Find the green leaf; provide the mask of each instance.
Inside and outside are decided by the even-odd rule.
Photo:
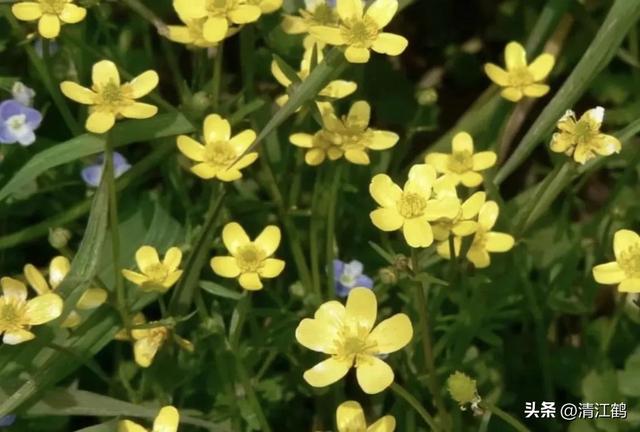
[[[238,291],[232,290],[214,282],[201,280],[199,284],[200,287],[207,292],[213,295],[220,297],[231,299],[236,301],[242,298],[242,294]]]

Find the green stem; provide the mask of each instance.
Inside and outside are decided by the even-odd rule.
[[[516,430],[520,432],[531,432],[528,428],[513,416],[494,405],[483,401],[478,405],[482,408],[491,412],[502,419],[504,421],[509,424]]]
[[[625,296],[623,293],[618,300],[615,307],[615,311],[614,315],[609,324],[602,346],[602,354],[606,355],[609,349],[617,328],[619,322],[623,314],[624,314]]]
[[[311,205],[309,246],[310,256],[311,274],[314,292],[321,293],[320,282],[320,258],[319,256],[320,250],[318,238],[323,217],[321,199],[324,189],[324,178],[323,174],[326,167],[320,167],[316,172],[316,176]]]
[[[248,314],[251,307],[251,294],[247,291],[245,291],[241,299],[238,301],[235,312],[235,320],[230,329],[229,340],[234,350],[238,348],[242,333],[243,328]]]
[[[222,42],[218,45],[214,63],[212,85],[211,89],[212,95],[211,103],[213,112],[217,112],[219,108],[221,85],[222,80],[224,44]]]
[[[327,298],[330,299],[335,297],[335,285],[333,267],[333,261],[335,257],[334,250],[335,235],[336,211],[336,205],[338,201],[338,196],[341,182],[342,172],[344,168],[343,164],[338,162],[338,165],[333,173],[328,206],[328,212],[326,232],[326,264],[328,276],[327,279]]]
[[[404,400],[418,413],[431,429],[431,430],[435,432],[439,432],[440,428],[436,424],[433,418],[414,396],[408,392],[405,388],[394,382],[390,387],[391,391],[393,392]]]

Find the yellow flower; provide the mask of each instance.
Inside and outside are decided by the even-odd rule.
[[[157,250],[153,247],[149,246],[142,246],[136,252],[135,257],[138,269],[143,273],[139,273],[126,269],[122,269],[122,275],[127,279],[145,291],[153,291],[163,293],[176,283],[184,271],[178,269],[182,259],[182,253],[180,249],[176,247],[172,247],[168,249],[162,262],[160,261]]]
[[[343,148],[332,140],[332,135],[323,129],[312,135],[304,133],[295,133],[288,138],[293,145],[303,148],[308,149],[305,154],[305,162],[311,166],[316,166],[322,164],[327,157],[333,161],[341,158],[344,154]]]
[[[174,8],[181,16],[188,20],[197,19],[205,19],[203,26],[203,35],[205,40],[209,42],[216,43],[224,39],[227,35],[230,28],[234,25],[241,25],[257,21],[262,13],[261,7],[253,4],[249,4],[243,0],[174,0]]]
[[[636,293],[640,292],[640,236],[636,233],[629,230],[623,229],[617,231],[614,236],[613,247],[616,260],[612,262],[598,265],[593,268],[593,276],[598,283],[605,284],[618,284],[618,290],[621,292],[627,292]]]
[[[86,15],[86,9],[78,6],[74,4],[74,0],[37,0],[20,2],[13,5],[11,9],[16,18],[23,21],[33,21],[38,20],[38,32],[43,38],[52,39],[58,37],[62,24],[74,24],[83,20]]]
[[[400,55],[406,48],[408,44],[407,39],[399,35],[381,31],[391,20],[398,10],[398,0],[375,0],[364,12],[364,2],[360,0],[337,0],[336,10],[340,18],[339,27],[332,27],[325,25],[314,26],[310,28],[310,33],[316,38],[328,44],[340,46],[346,45],[345,56],[350,63],[367,63],[370,57],[370,49],[382,54],[393,56]]]
[[[247,4],[252,5],[258,6],[261,10],[261,14],[269,14],[274,12],[282,7],[283,0],[246,0]]]
[[[564,153],[573,157],[576,162],[583,164],[598,155],[606,156],[615,153],[619,153],[621,149],[621,144],[619,140],[613,136],[604,134],[600,132],[605,111],[601,106],[587,111],[577,120],[574,111],[568,110],[565,114],[558,122],[557,126],[560,132],[554,133],[550,147],[552,151],[559,153]]]
[[[357,85],[355,82],[343,80],[333,80],[317,94],[319,98],[334,100],[342,99],[354,93],[357,89]],[[303,58],[301,63],[300,70],[297,74],[301,82],[305,80],[309,75],[311,71],[311,61],[315,50],[318,63],[322,61],[324,57],[322,50],[317,44],[304,51]],[[275,60],[271,64],[271,73],[280,84],[288,89],[292,86],[292,82],[286,75]],[[286,93],[276,98],[276,102],[279,106],[283,106],[290,99]]]
[[[74,82],[68,81],[62,82],[60,86],[61,90],[65,96],[81,104],[90,105],[89,114],[85,126],[88,131],[96,133],[104,133],[112,128],[116,120],[121,118],[146,119],[154,116],[158,110],[156,106],[144,103],[136,102],[136,100],[150,93],[158,84],[159,78],[155,71],[149,70],[136,77],[130,82],[121,84],[120,76],[116,66],[112,61],[104,60],[94,64],[92,71],[92,85],[91,89],[83,87]]]
[[[152,432],[177,432],[180,418],[178,410],[172,406],[163,406],[154,421]],[[145,428],[136,423],[129,420],[123,420],[118,423],[118,428],[117,432],[148,432]]]
[[[305,372],[303,377],[312,387],[324,387],[336,382],[346,375],[351,367],[355,367],[357,380],[361,388],[368,394],[378,394],[391,385],[394,379],[393,369],[379,357],[403,349],[412,340],[413,328],[407,315],[399,313],[383,321],[374,328],[377,314],[377,300],[372,290],[361,287],[354,287],[350,292],[344,307],[339,301],[329,301],[320,306],[312,319],[307,318],[301,321],[296,330],[296,340],[308,349],[330,355],[330,357]]]
[[[476,380],[471,378],[462,372],[457,371],[450,375],[447,381],[447,388],[452,398],[462,407],[468,404],[477,405],[481,400],[477,390]]]
[[[336,420],[338,432],[392,432],[395,430],[396,422],[394,417],[390,415],[384,416],[368,427],[367,426],[363,410],[360,404],[355,401],[346,401],[339,405],[336,412]]]
[[[430,222],[445,218],[454,218],[460,210],[460,204],[458,199],[451,196],[447,196],[437,199],[432,199],[432,186],[436,178],[435,169],[429,165],[419,164],[412,167],[403,189],[396,185],[386,174],[378,174],[373,178],[369,187],[370,194],[381,207],[370,213],[370,217],[374,225],[383,231],[393,231],[402,229],[405,240],[412,247],[429,247],[433,242],[433,234]]]
[[[448,218],[440,219],[432,223],[433,233],[435,240],[440,242],[448,239],[451,234],[460,237],[464,237],[475,233],[479,225],[475,220],[481,208],[485,202],[486,196],[485,192],[480,191],[475,193],[461,204],[458,214],[452,218]],[[438,193],[436,185],[434,187],[438,197],[443,196],[442,193]],[[454,187],[452,195],[457,198]]]
[[[208,18],[201,18],[191,19],[183,15],[180,9],[175,7],[175,2],[174,4],[174,8],[180,19],[185,25],[169,25],[167,36],[171,41],[200,48],[209,48],[217,46],[219,42],[210,42],[205,39],[203,31],[204,25]],[[227,32],[225,38],[231,36],[239,31],[239,27],[230,27]]]
[[[447,174],[456,186],[460,183],[467,187],[475,187],[481,184],[483,180],[482,175],[477,171],[482,171],[491,167],[496,163],[497,157],[493,151],[483,151],[474,154],[474,148],[473,139],[467,132],[460,132],[453,137],[452,144],[452,154],[438,153],[430,153],[426,156],[425,162],[435,168],[437,172]]]
[[[47,282],[42,274],[35,266],[28,264],[24,267],[24,274],[30,286],[40,295],[48,294],[57,289],[70,270],[70,262],[65,256],[57,256],[50,261],[49,270],[49,281]],[[103,304],[107,298],[107,292],[101,288],[88,288],[82,295],[76,304],[76,308],[80,310],[91,310],[96,308]],[[64,322],[60,325],[64,327],[75,327],[80,324],[82,319],[79,313],[73,310],[68,315]]]
[[[284,32],[288,34],[308,34],[312,27],[317,26],[323,26],[334,27],[338,25],[339,21],[339,17],[335,9],[324,0],[306,0],[305,3],[306,8],[299,10],[299,16],[285,15],[282,24]],[[320,41],[309,34],[304,40],[305,47],[309,46]]]
[[[232,256],[216,256],[211,259],[210,264],[215,273],[226,278],[237,278],[240,285],[247,290],[255,291],[263,288],[261,278],[275,278],[283,271],[285,264],[283,260],[272,258],[281,241],[281,232],[277,226],[269,225],[252,241],[241,226],[234,221],[225,225],[222,234],[222,241]]]
[[[495,224],[499,214],[499,209],[497,204],[493,201],[489,201],[483,204],[478,215],[478,224],[473,241],[466,255],[467,259],[477,268],[484,268],[489,266],[491,262],[490,253],[500,253],[509,251],[514,246],[514,239],[511,235],[504,233],[491,231]],[[448,242],[445,241],[437,245],[437,252],[442,258],[450,259],[450,247]],[[456,255],[460,253],[461,247],[461,238],[457,236],[454,239],[454,247]]]
[[[59,317],[62,313],[63,303],[61,297],[53,293],[39,295],[31,300],[27,300],[27,288],[24,283],[9,277],[3,277],[0,281],[2,289],[2,296],[0,296],[0,335],[4,334],[3,343],[11,345],[16,345],[34,339],[35,335],[29,330],[33,326],[42,325]]]
[[[231,138],[231,127],[228,121],[216,114],[206,116],[204,123],[204,145],[185,135],[179,136],[177,140],[178,147],[182,153],[190,159],[198,163],[192,167],[191,171],[199,177],[205,179],[217,179],[227,182],[237,180],[243,176],[240,170],[252,164],[258,158],[258,153],[252,152],[240,157],[256,139],[256,133],[252,130],[245,130]]]
[[[513,102],[518,102],[524,96],[536,98],[544,96],[550,89],[548,85],[539,83],[547,78],[555,63],[555,56],[546,53],[537,57],[531,64],[527,65],[526,52],[523,46],[516,42],[510,42],[505,49],[505,58],[506,70],[494,64],[490,63],[485,64],[484,68],[485,72],[492,81],[503,88],[501,94],[504,98]]]

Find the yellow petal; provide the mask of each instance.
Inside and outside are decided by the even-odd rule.
[[[229,27],[228,21],[226,17],[216,16],[210,16],[206,21],[203,27],[203,36],[205,40],[209,42],[216,43],[222,41],[225,37],[228,31]]]
[[[370,426],[368,427],[366,432],[394,432],[396,425],[396,419],[392,416],[388,415],[381,418]]]
[[[352,360],[339,360],[332,357],[320,363],[316,364],[313,368],[309,369],[304,373],[303,377],[307,383],[313,387],[324,387],[332,384],[338,381],[345,376],[352,365]]]
[[[74,328],[78,326],[79,326],[82,321],[82,317],[75,311],[72,310],[60,325],[64,328]]]
[[[393,316],[383,321],[376,326],[367,338],[367,342],[375,345],[378,352],[382,354],[388,354],[400,350],[409,344],[413,336],[413,330],[411,322],[407,315],[401,313]]]
[[[372,356],[367,356],[366,359],[361,360],[357,368],[356,374],[358,383],[364,392],[368,394],[376,394],[381,392],[391,385],[394,379],[394,375],[393,371],[389,365],[378,357]]]
[[[166,252],[163,261],[163,265],[167,268],[169,272],[175,271],[179,266],[181,262],[182,258],[182,251],[177,247],[170,247]]]
[[[140,286],[149,281],[148,277],[142,274],[126,269],[122,269],[121,274],[128,280],[135,284]]]
[[[463,173],[460,177],[462,184],[467,187],[477,187],[483,182],[483,178],[481,174],[471,171]]]
[[[157,291],[161,292],[165,292],[178,281],[181,276],[182,276],[183,272],[182,270],[177,270],[172,272],[171,272],[161,284],[162,287],[163,288]]]
[[[254,291],[262,289],[263,285],[257,272],[251,272],[249,273],[245,273],[241,274],[238,280],[241,287],[247,290]]]
[[[636,232],[629,230],[623,229],[617,231],[614,235],[614,239],[613,244],[614,252],[617,260],[620,261],[623,253],[632,248],[637,246],[640,242],[640,237]]]
[[[371,108],[369,104],[365,101],[356,101],[351,107],[347,116],[347,121],[348,125],[356,129],[360,130],[364,130],[368,127],[370,120],[371,112]]]
[[[543,84],[531,84],[524,87],[523,94],[528,97],[535,97],[533,98],[541,97],[548,93],[551,88],[547,85]]]
[[[28,294],[26,285],[22,282],[18,280],[8,277],[2,277],[0,280],[0,284],[2,288],[3,294],[7,299],[12,299],[16,300],[21,303],[26,301]]]
[[[406,193],[416,193],[428,200],[432,186],[436,179],[436,174],[435,170],[432,166],[425,164],[417,164],[412,166],[409,172],[407,181],[404,186]]]
[[[640,292],[640,278],[632,278],[630,279],[626,279],[621,282],[618,287],[619,292],[623,292],[636,293]]]
[[[302,320],[296,329],[295,334],[296,340],[305,347],[314,351],[329,354],[334,354],[336,353],[334,340],[338,337],[339,327],[327,325],[324,321],[316,319],[311,319],[307,318]]]
[[[254,142],[256,138],[256,133],[252,130],[248,129],[239,133],[230,139],[230,143],[238,155],[244,153]]]
[[[328,98],[337,99],[341,99],[346,97],[354,93],[357,89],[357,85],[355,82],[343,80],[333,80],[324,88],[320,91],[319,95]]]
[[[370,183],[369,190],[371,195],[380,206],[385,207],[395,208],[397,201],[402,197],[402,189],[392,181],[388,175],[384,174],[379,174],[374,176]]]
[[[190,30],[187,26],[179,26],[171,25],[167,27],[168,33],[167,38],[174,42],[185,44],[190,44],[194,43],[194,39]]]
[[[321,41],[330,45],[344,45],[346,42],[342,35],[342,32],[338,28],[326,26],[314,26],[309,29],[310,34],[315,38]]]
[[[478,228],[478,223],[475,221],[461,221],[452,226],[451,230],[455,235],[461,237],[468,236],[475,233]]]
[[[336,10],[338,14],[343,21],[347,21],[354,18],[359,19],[363,17],[364,13],[363,6],[363,2],[360,0],[336,0]]]
[[[473,153],[474,151],[473,139],[469,133],[463,132],[459,132],[453,137],[452,144],[452,151],[455,153]]]
[[[568,151],[574,144],[574,139],[572,135],[568,133],[553,133],[552,140],[550,144],[550,149],[557,153],[564,153]]]
[[[111,83],[120,86],[120,76],[117,68],[115,64],[108,60],[104,60],[99,62],[95,63],[92,69],[92,80],[94,85],[104,86]]]
[[[49,14],[43,14],[39,20],[38,27],[38,31],[42,37],[49,39],[55,38],[59,35],[61,26],[60,20],[57,15]]]
[[[514,243],[514,238],[510,235],[505,233],[495,232],[489,232],[485,234],[486,243],[486,247],[487,251],[492,252],[505,252],[509,250],[513,247]]]
[[[282,7],[283,1],[284,0],[262,0],[259,5],[261,10],[263,14],[269,14],[276,11],[277,10],[281,7]]]
[[[157,73],[152,70],[148,70],[134,78],[129,84],[132,91],[131,98],[137,99],[147,95],[154,89],[156,88],[159,82],[159,78]]]
[[[505,48],[505,61],[508,71],[527,66],[526,58],[526,54],[525,50],[523,46],[517,42],[509,42]]]
[[[271,72],[274,77],[282,86],[287,87],[291,85],[292,83],[290,79],[284,73],[277,62],[274,60],[271,64]]]
[[[148,432],[145,428],[136,423],[129,420],[123,420],[118,423],[118,428],[117,432]]]
[[[62,11],[59,16],[60,20],[66,23],[71,24],[77,23],[81,21],[85,18],[87,12],[85,8],[69,3],[64,6]]]
[[[548,76],[552,69],[555,63],[555,56],[546,53],[539,56],[530,64],[528,68],[533,77],[535,81],[539,81],[543,80]]]
[[[488,252],[484,248],[476,247],[472,246],[467,254],[467,259],[469,259],[476,268],[487,268],[490,264],[490,256]]]
[[[448,167],[450,158],[450,155],[442,153],[430,153],[426,155],[425,160],[426,164],[433,166],[435,170],[441,173],[445,173],[449,171]]]
[[[414,248],[422,248],[430,246],[433,242],[433,233],[430,225],[425,218],[421,217],[421,218],[406,219],[402,228],[404,237],[408,245]]]
[[[487,75],[490,79],[492,81],[496,84],[504,87],[509,85],[509,75],[507,71],[496,65],[492,63],[488,63],[484,65],[484,70]]]
[[[216,175],[218,179],[222,181],[229,182],[237,180],[241,178],[242,177],[242,173],[236,169],[222,169],[218,171]]]
[[[23,272],[28,282],[34,289],[39,295],[45,294],[50,292],[50,288],[42,274],[36,267],[30,264],[24,266]]]
[[[584,164],[595,157],[595,154],[591,150],[590,146],[583,143],[579,143],[576,147],[573,154],[574,160],[580,164]]]
[[[194,174],[201,178],[206,179],[211,179],[216,177],[219,171],[217,167],[208,163],[201,163],[192,167],[191,170]]]
[[[303,133],[296,133],[289,137],[290,142],[294,145],[303,148],[313,148],[313,136],[309,134]]]
[[[201,144],[193,139],[185,135],[180,135],[177,140],[177,145],[180,151],[186,156],[190,159],[195,161],[200,162],[204,161],[204,157],[205,147]]]
[[[40,295],[28,301],[25,312],[26,319],[29,325],[40,325],[51,321],[57,318],[61,315],[63,307],[63,302],[61,297],[53,293],[49,293]]]
[[[53,258],[49,266],[49,284],[52,289],[56,289],[64,279],[69,272],[71,267],[69,259],[64,256],[58,256]]]
[[[222,257],[213,257],[210,262],[210,265],[213,271],[220,276],[228,278],[235,278],[240,275],[241,271],[237,264],[237,260],[233,257],[229,256]]]
[[[482,151],[484,152],[479,152],[473,155],[472,159],[473,163],[473,171],[481,171],[487,169],[491,167],[496,164],[497,157],[496,153],[492,151]]]
[[[13,329],[5,332],[3,338],[3,343],[10,345],[17,345],[24,342],[34,339],[35,335],[29,331],[22,329]]]
[[[404,220],[395,208],[380,208],[375,210],[370,213],[370,218],[373,224],[379,229],[383,231],[394,231],[399,229],[403,226]]]
[[[229,19],[236,24],[245,24],[257,21],[261,14],[261,9],[257,6],[253,5],[241,4],[228,12]]]
[[[346,159],[350,162],[354,164],[361,165],[367,165],[370,163],[370,159],[368,155],[364,149],[347,149],[344,155]]]
[[[399,140],[399,136],[393,132],[383,131],[373,131],[371,140],[367,143],[367,147],[373,150],[385,150],[390,148],[396,145]]]
[[[231,138],[231,128],[229,122],[220,116],[216,114],[206,116],[204,123],[204,134],[206,142],[227,141]]]
[[[178,410],[172,406],[164,406],[159,412],[154,422],[152,432],[177,432],[180,418]]]
[[[345,51],[345,56],[348,61],[352,63],[358,64],[367,63],[370,57],[370,52],[368,48],[354,46],[352,45],[347,47]]]
[[[109,112],[95,111],[89,115],[86,121],[85,126],[87,130],[94,133],[99,134],[105,133],[111,129],[115,123],[115,115]]]
[[[392,56],[396,56],[405,51],[408,45],[408,40],[402,36],[391,33],[381,32],[377,37],[373,43],[371,48],[378,53],[385,54]]]
[[[241,158],[233,165],[233,169],[235,170],[239,170],[244,168],[250,165],[257,160],[258,156],[258,152],[253,152],[247,154]]]
[[[138,268],[144,272],[146,268],[159,264],[160,260],[156,249],[150,246],[146,245],[139,248],[136,252],[135,257]]]
[[[101,288],[88,288],[82,295],[78,301],[76,305],[77,308],[83,310],[89,310],[94,309],[105,303],[107,299],[107,291]]]
[[[255,240],[254,243],[265,252],[266,256],[271,256],[277,249],[280,243],[281,239],[281,231],[276,225],[270,225],[265,227]]]
[[[616,137],[609,135],[604,134],[600,134],[594,140],[593,150],[598,154],[604,156],[610,155],[614,153],[619,153],[621,149],[621,143]]]
[[[173,4],[174,8],[180,16],[186,19],[194,19],[207,17],[206,0],[174,0]]]
[[[366,12],[366,16],[372,19],[377,25],[380,30],[387,25],[392,19],[396,13],[398,8],[398,0],[376,0],[369,7]]]
[[[523,92],[518,88],[514,87],[506,87],[508,88],[504,88],[501,92],[501,96],[506,99],[513,102],[517,102],[521,100],[523,96]]]
[[[345,311],[347,318],[357,321],[360,327],[368,332],[373,328],[377,314],[377,300],[375,295],[371,289],[360,287],[354,287],[349,293],[345,307]]]
[[[480,209],[485,202],[486,198],[486,193],[481,191],[476,192],[463,203],[461,207],[463,219],[470,219],[475,217],[479,213]]]
[[[325,160],[326,156],[325,151],[321,149],[315,148],[310,150],[305,153],[305,161],[308,165],[312,166],[316,166],[321,164]]]
[[[308,26],[306,22],[303,18],[296,16],[289,15],[285,15],[282,21],[282,27],[284,32],[288,34],[300,34],[308,32]]]
[[[144,337],[135,341],[133,349],[135,362],[141,367],[146,368],[151,365],[158,351],[164,342],[164,338],[154,337]]]
[[[613,261],[615,262],[611,262],[595,266],[592,270],[593,276],[596,282],[603,284],[618,284],[627,277],[617,262]]]
[[[326,325],[333,328],[336,332],[340,331],[346,312],[345,306],[337,301],[333,300],[324,303],[317,309],[314,315],[314,318],[322,322]]]
[[[430,221],[441,219],[452,219],[458,215],[460,211],[460,201],[458,198],[450,196],[444,196],[444,197],[428,201],[425,218]]]
[[[478,221],[480,225],[485,231],[489,231],[494,226],[496,221],[499,214],[499,208],[496,202],[492,201],[488,201],[481,207],[478,218]]]
[[[39,19],[43,15],[39,3],[29,1],[27,2],[22,2],[14,4],[11,9],[15,17],[20,20],[27,21],[31,21]]]
[[[118,110],[123,117],[135,119],[146,119],[154,116],[157,114],[158,110],[157,106],[149,104],[137,102],[126,106]]]
[[[243,228],[236,222],[229,222],[223,229],[222,236],[223,242],[226,248],[234,255],[238,253],[238,249],[243,246],[251,242],[251,241]]]
[[[338,432],[365,431],[367,426],[363,410],[360,404],[355,401],[346,401],[339,405],[336,412],[336,421],[338,429]]]
[[[81,86],[74,82],[69,81],[65,81],[60,84],[60,88],[63,94],[68,98],[82,104],[89,105],[94,105],[96,97],[96,93],[89,89]]]

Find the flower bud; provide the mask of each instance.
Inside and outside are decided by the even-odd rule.
[[[58,228],[53,228],[49,230],[48,240],[51,246],[56,249],[61,249],[66,247],[72,235],[70,231],[64,228],[56,227]]]
[[[451,397],[463,407],[467,404],[471,404],[473,406],[478,404],[480,400],[477,390],[477,386],[476,381],[462,372],[457,371],[448,377],[447,383],[447,387]]]
[[[393,267],[386,267],[379,270],[378,275],[380,279],[383,284],[392,285],[398,282],[398,277]]]

